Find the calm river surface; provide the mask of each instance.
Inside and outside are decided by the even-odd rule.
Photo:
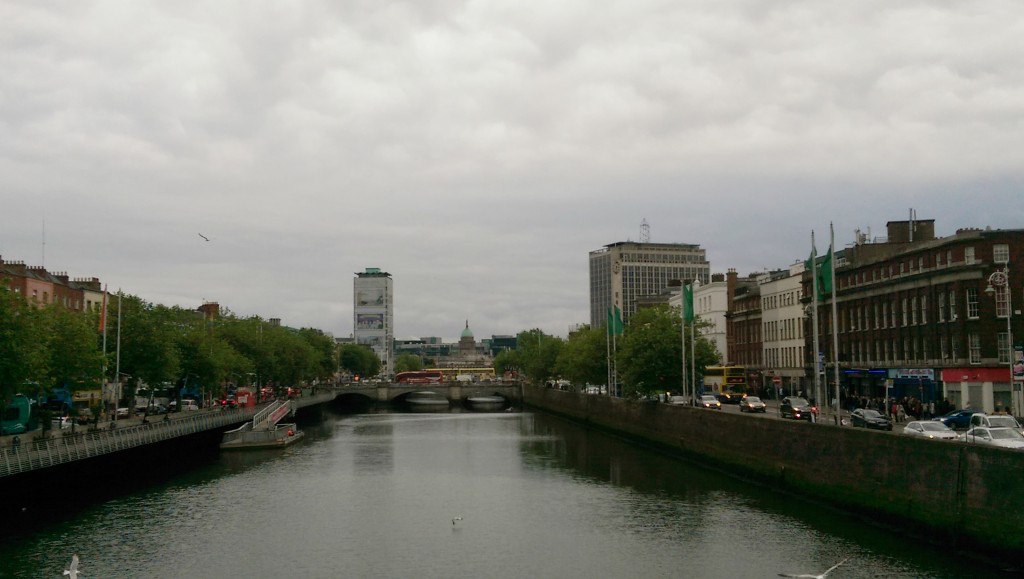
[[[71,519],[0,543],[0,577],[60,577],[73,552],[79,554],[82,577],[89,579],[121,577],[170,578],[485,578],[777,577],[779,573],[821,573],[844,558],[850,559],[827,576],[831,579],[862,577],[1000,577],[1001,573],[898,533],[865,525],[847,515],[735,480],[546,415],[526,413],[462,414],[398,414],[326,415],[321,423],[304,427],[308,438],[287,450],[228,454],[158,486],[150,486],[76,513]]]

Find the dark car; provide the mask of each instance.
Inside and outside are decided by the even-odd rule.
[[[766,405],[758,396],[746,396],[739,402],[739,408],[741,412],[759,412],[766,413]]]
[[[806,399],[799,397],[784,397],[779,408],[780,416],[784,418],[813,421],[813,416],[811,407]]]
[[[956,410],[939,417],[933,419],[941,422],[951,428],[965,430],[970,427],[971,416],[980,411],[972,408],[966,408],[964,409]]]
[[[890,431],[893,429],[892,422],[876,410],[859,408],[854,410],[851,416],[851,425],[854,427],[861,427],[871,429]]]

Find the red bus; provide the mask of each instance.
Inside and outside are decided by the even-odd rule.
[[[443,381],[443,375],[441,371],[437,370],[422,370],[420,371],[412,371],[400,372],[395,375],[395,381],[399,383],[439,383]]]

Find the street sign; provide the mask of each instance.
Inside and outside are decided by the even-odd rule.
[[[773,384],[781,384],[782,380],[780,376],[774,376],[772,379]]]

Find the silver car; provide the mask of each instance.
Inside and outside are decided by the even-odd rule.
[[[1006,448],[1020,450],[1024,450],[1024,436],[1017,430],[1013,428],[1001,427],[990,428],[986,427],[977,426],[971,428],[961,436],[961,440],[968,443]]]
[[[944,440],[954,440],[958,439],[957,433],[939,421],[914,421],[907,423],[902,432],[906,435],[924,438]]]

